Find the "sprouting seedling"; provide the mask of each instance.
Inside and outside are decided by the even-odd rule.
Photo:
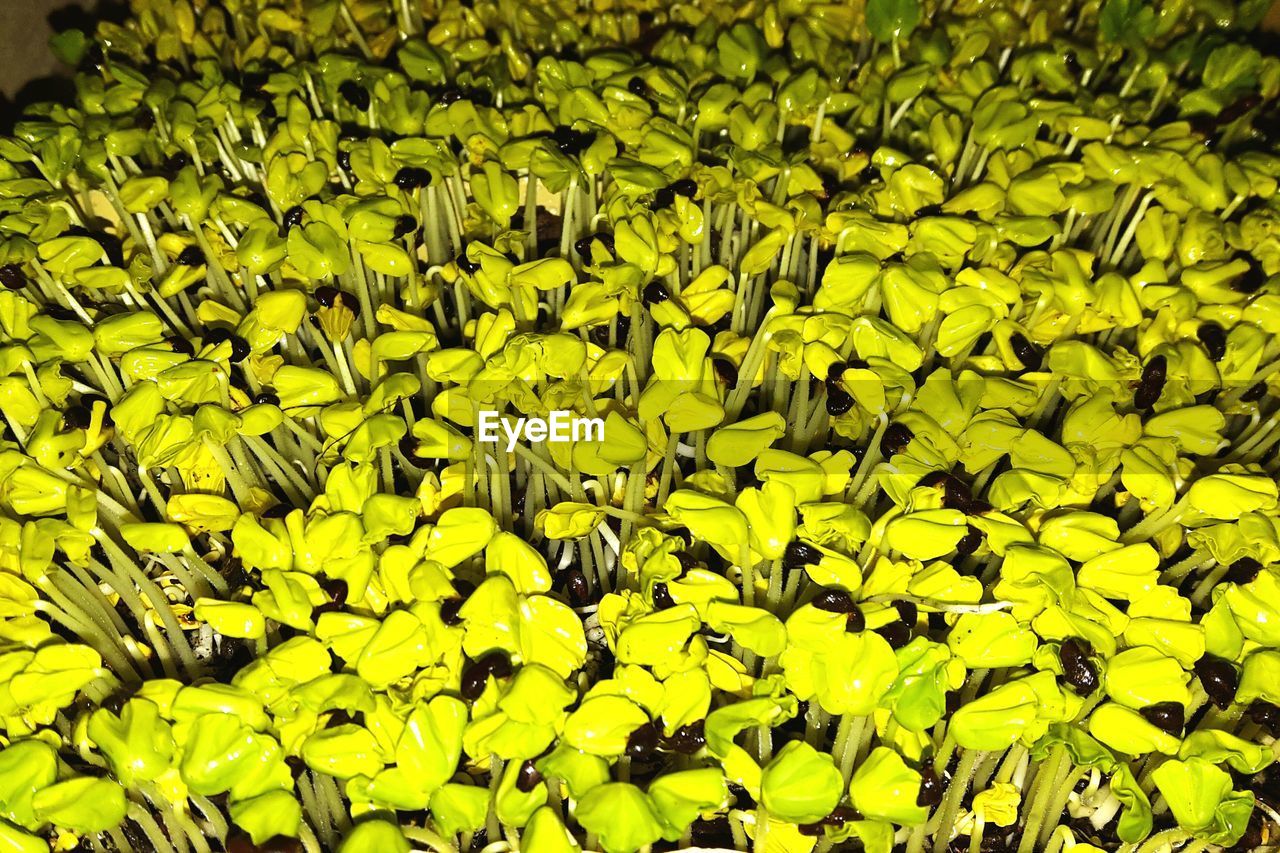
[[[1139,46],[1155,32],[1156,21],[1155,10],[1144,0],[1106,0],[1100,6],[1098,14],[1098,33],[1104,40],[1113,44],[1125,46]]]
[[[909,39],[922,20],[924,12],[920,0],[868,0],[866,7],[866,25],[873,39],[880,44],[889,44],[893,52],[895,68],[901,65],[900,46]]]
[[[10,741],[55,744],[128,780],[129,801],[156,803],[129,760],[155,767],[175,808],[132,806],[105,831],[67,803],[80,780],[39,784],[38,818],[102,846],[202,847],[199,813],[225,848],[467,849],[482,826],[491,845],[628,850],[658,841],[759,850],[806,837],[883,849],[901,832],[909,851],[1008,844],[1251,844],[1267,816],[1234,781],[1267,769],[1261,737],[1226,739],[1221,718],[1280,729],[1275,594],[1274,366],[1275,164],[1264,148],[1276,63],[1192,9],[1113,0],[1064,24],[1028,3],[1006,15],[929,2],[870,2],[863,32],[849,10],[779,7],[690,27],[663,11],[527,9],[512,23],[446,2],[433,19],[405,3],[346,2],[301,18],[253,1],[155,20],[149,8],[93,37],[65,34],[57,49],[83,67],[73,104],[34,108],[0,150],[0,282],[27,301],[0,292],[0,409],[21,441],[0,455],[0,582],[8,703],[61,680],[59,638],[79,638],[135,696],[121,706],[96,682],[77,702],[99,707],[87,738],[39,702],[3,709]],[[618,432],[599,444],[478,455],[447,416],[476,404],[531,415],[556,406],[603,416]],[[389,444],[419,418],[407,398],[369,403],[389,369],[427,406],[447,468],[403,496]],[[231,342],[213,383],[184,328]],[[100,390],[117,421],[87,431],[77,401]],[[1186,702],[1198,678],[1223,712],[1201,723]],[[308,293],[328,303],[336,287],[345,309],[304,327]],[[206,543],[227,557],[225,579],[199,557]],[[1156,831],[1157,790],[1179,827]],[[0,832],[44,832],[15,812]],[[1166,101],[1197,121],[1171,124]],[[555,571],[535,553],[562,548]],[[262,759],[233,773],[231,754]]]

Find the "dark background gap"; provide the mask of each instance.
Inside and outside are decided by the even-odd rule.
[[[49,47],[49,37],[56,31],[77,27],[91,34],[96,18],[118,21],[127,15],[127,4],[122,0],[0,0],[0,132],[8,132],[23,108],[35,102],[69,98],[73,90],[69,80],[70,70],[55,59]]]

